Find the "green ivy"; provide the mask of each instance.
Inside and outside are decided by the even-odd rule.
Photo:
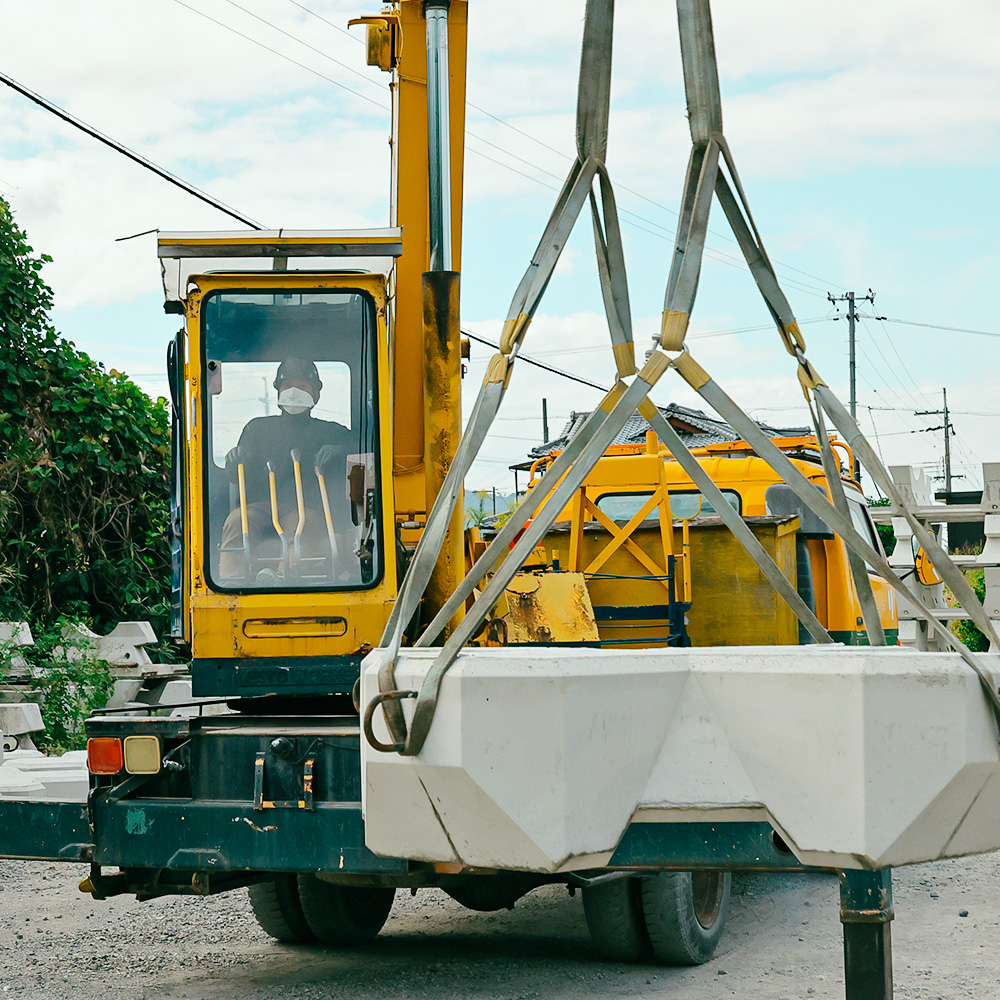
[[[167,529],[169,509],[169,418],[165,399],[151,400],[123,374],[107,370],[56,332],[48,319],[54,296],[40,274],[50,257],[34,253],[4,200],[0,198],[0,539],[0,618],[28,619],[36,631],[64,615],[75,616],[102,632],[121,620],[148,618],[161,636],[168,628],[170,563]]]

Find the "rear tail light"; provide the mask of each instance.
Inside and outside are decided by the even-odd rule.
[[[161,768],[161,761],[160,742],[158,737],[153,735],[134,735],[124,738],[124,767],[127,773],[135,775],[144,774],[157,774]]]
[[[117,738],[103,737],[87,739],[87,758],[89,771],[94,774],[112,775],[121,772],[124,766],[124,754],[122,740]]]

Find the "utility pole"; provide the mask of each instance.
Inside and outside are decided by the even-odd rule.
[[[843,301],[848,302],[849,358],[850,392],[849,406],[851,415],[856,419],[857,404],[856,383],[856,323],[858,316],[855,303],[867,301],[874,306],[875,293],[869,288],[868,294],[858,300],[855,292],[849,291],[840,296],[834,296],[828,292],[828,300],[833,304]]]
[[[858,316],[856,309],[856,301],[867,301],[874,306],[875,293],[869,288],[868,294],[858,300],[855,292],[849,291],[840,296],[834,296],[828,292],[828,300],[833,304],[843,301],[848,302],[849,360],[849,408],[852,418],[857,419],[856,364],[856,323]],[[860,482],[860,463],[855,459],[853,475],[856,481]]]
[[[543,444],[547,444],[550,441],[549,434],[547,408],[547,399],[542,397],[542,412],[543,434]]]
[[[925,429],[929,431],[944,430],[944,470],[945,490],[949,495],[952,491],[952,478],[965,478],[960,475],[953,477],[951,467],[951,460],[950,437],[955,433],[953,425],[950,421],[947,400],[947,390],[943,387],[942,391],[943,397],[943,410],[931,411],[915,411],[915,415],[941,415],[943,419],[943,425]]]

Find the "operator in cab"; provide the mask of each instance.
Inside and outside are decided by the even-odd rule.
[[[323,385],[314,361],[290,356],[280,363],[274,381],[280,415],[255,417],[245,425],[238,443],[226,456],[226,474],[231,484],[238,485],[238,467],[243,464],[250,565],[254,566],[256,586],[288,586],[290,575],[309,576],[325,561],[331,578],[336,572],[336,536],[350,525],[350,511],[345,492],[347,458],[352,448],[352,435],[339,423],[313,417],[311,412],[320,397]],[[242,577],[248,562],[242,544],[243,514],[239,505],[228,516],[223,527],[220,569],[223,577]],[[299,532],[299,490],[296,481],[293,451],[298,452],[304,524]],[[323,476],[332,523],[328,525],[318,473]],[[286,551],[274,526],[272,498],[285,539]]]

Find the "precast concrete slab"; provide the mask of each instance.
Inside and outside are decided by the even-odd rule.
[[[1000,762],[997,728],[975,675],[957,654],[921,652],[893,647],[789,647],[713,647],[625,651],[530,647],[464,650],[443,680],[434,721],[422,751],[416,758],[378,752],[363,742],[363,793],[367,847],[381,855],[472,866],[554,872],[606,865],[630,823],[769,821],[803,865],[875,869],[1000,848]],[[438,650],[406,648],[400,652],[395,674],[398,688],[417,691]],[[362,705],[374,698],[383,651],[375,650],[363,661]],[[389,742],[380,710],[375,715],[375,736]],[[400,702],[409,720],[415,702]]]

